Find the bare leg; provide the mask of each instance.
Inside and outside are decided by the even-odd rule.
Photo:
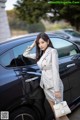
[[[62,117],[60,117],[60,120],[69,120],[69,119],[66,115]]]
[[[56,118],[56,120],[69,120],[69,119],[66,115],[59,118]],[[54,113],[53,106],[55,103],[52,101],[48,100],[49,103]]]
[[[49,100],[50,101],[48,101],[54,113],[53,106],[55,103],[54,102]],[[56,118],[56,120],[61,120],[58,118]]]

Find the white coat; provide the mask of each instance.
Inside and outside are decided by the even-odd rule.
[[[40,85],[44,90],[46,96],[48,100],[49,99],[53,100],[55,96],[52,94],[56,91],[61,91],[62,93],[62,100],[63,98],[63,85],[59,75],[59,70],[58,55],[57,50],[53,48],[49,47],[48,47],[45,52],[41,57],[37,63],[42,72],[41,78]],[[26,57],[29,57],[29,53],[31,48],[30,47],[22,54]]]

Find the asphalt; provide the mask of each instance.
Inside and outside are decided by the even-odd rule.
[[[69,119],[72,120],[80,120],[80,106],[74,110],[69,116]]]

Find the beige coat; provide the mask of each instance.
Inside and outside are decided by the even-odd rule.
[[[62,82],[59,75],[59,70],[58,57],[57,50],[53,48],[49,47],[48,47],[45,52],[37,63],[42,72],[41,78],[40,85],[43,89],[44,86],[45,89],[54,88],[54,91],[60,91],[60,90],[62,86]],[[28,48],[27,48],[25,52],[24,51],[23,56],[27,57],[31,57],[35,58],[35,57],[34,53],[32,56],[30,53],[30,52],[32,48],[30,47]]]

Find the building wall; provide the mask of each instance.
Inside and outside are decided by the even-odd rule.
[[[5,4],[6,0],[0,0],[0,42],[3,41],[7,41],[5,40],[11,37],[11,35],[10,30],[7,17],[7,14],[5,10]]]

